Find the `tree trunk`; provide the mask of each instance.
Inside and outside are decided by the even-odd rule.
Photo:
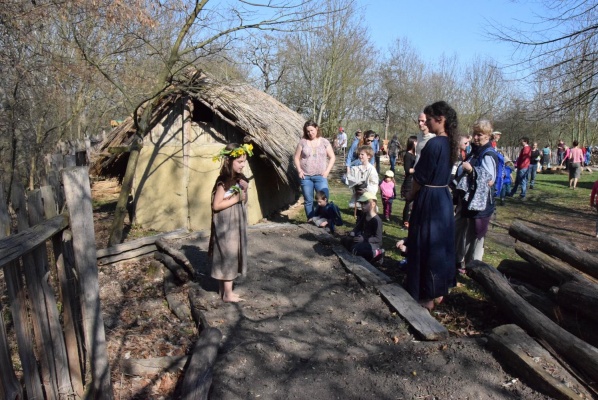
[[[567,242],[557,239],[544,233],[535,231],[520,221],[514,221],[509,230],[509,234],[518,240],[529,244],[547,254],[552,255],[570,264],[570,265],[591,276],[598,279],[598,258],[586,252],[576,248]]]
[[[140,152],[143,146],[143,140],[140,138],[136,138],[131,145],[131,150],[124,178],[122,182],[121,191],[118,199],[113,222],[111,228],[108,246],[109,247],[122,243],[123,237],[124,220],[126,215],[129,196],[131,191],[136,168]]]
[[[598,322],[598,315],[596,311],[598,308],[598,285],[581,282],[572,281],[564,284],[559,287],[557,298],[559,305],[579,313],[585,316],[595,322]]]
[[[515,244],[515,250],[518,255],[527,261],[540,269],[540,274],[545,275],[557,282],[558,285],[574,280],[588,282],[587,278],[581,273],[567,264],[548,255],[525,243],[519,242]]]
[[[598,349],[592,346],[560,327],[539,311],[528,303],[512,289],[507,280],[494,268],[480,261],[473,261],[467,264],[468,274],[484,287],[484,288],[493,298],[506,315],[530,334],[544,340],[551,346],[565,359],[590,381],[596,381],[598,377]]]

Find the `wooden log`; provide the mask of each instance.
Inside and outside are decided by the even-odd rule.
[[[521,377],[532,386],[555,399],[564,400],[575,400],[592,397],[575,378],[568,373],[553,356],[516,325],[504,325],[494,329],[488,337],[490,346],[499,356],[507,367],[515,371],[513,375]]]
[[[497,269],[500,272],[510,279],[514,279],[525,282],[545,291],[558,284],[558,282],[541,273],[541,269],[537,267],[537,266],[526,261],[522,261],[505,259],[501,261]]]
[[[163,268],[164,277],[163,282],[163,288],[166,299],[170,310],[182,321],[187,321],[191,316],[191,312],[188,306],[177,299],[173,292],[175,291],[177,286],[174,281],[174,277],[170,270],[164,267]]]
[[[189,281],[189,277],[185,270],[171,257],[164,253],[156,251],[154,254],[155,261],[156,261],[160,264],[169,269],[176,279],[181,283],[186,283]]]
[[[39,296],[42,302],[40,310],[45,319],[44,323],[45,327],[44,335],[50,333],[49,337],[43,337],[45,346],[43,350],[49,358],[51,376],[52,380],[56,382],[58,398],[64,397],[73,392],[64,337],[59,315],[55,292],[48,282],[50,272],[47,249],[46,245],[40,245],[31,252],[31,266],[28,255],[23,257],[23,263],[26,273],[27,283],[33,291],[41,287],[41,292],[35,296],[29,293],[32,298]],[[29,192],[28,201],[29,220],[32,227],[44,221],[44,206],[41,189]],[[31,286],[27,271],[29,267],[33,269],[34,278],[39,280],[39,286]],[[50,213],[57,213],[51,206],[46,210]]]
[[[590,320],[559,306],[558,304],[545,294],[530,290],[529,288],[522,285],[518,285],[511,283],[512,287],[519,295],[553,321],[571,333],[595,347],[598,347],[598,323],[594,323]]]
[[[175,261],[185,268],[188,274],[192,277],[196,277],[196,272],[193,266],[186,256],[181,252],[175,249],[169,245],[162,239],[158,239],[155,243],[156,247],[161,251],[167,254],[172,257]]]
[[[152,253],[156,250],[155,243],[159,238],[174,239],[182,238],[189,235],[188,230],[184,229],[179,229],[174,231],[141,238],[120,244],[107,248],[97,250],[96,255],[99,263],[106,264],[103,260],[110,257],[116,259],[117,256],[125,254],[121,259],[126,259],[126,253],[140,249],[145,248],[146,254]],[[138,256],[142,253],[137,252],[134,256]]]
[[[574,280],[582,282],[587,282],[589,281],[581,272],[567,264],[542,252],[530,245],[519,241],[515,246],[516,253],[522,258],[538,268],[538,274],[549,277],[556,282],[557,285]]]
[[[408,292],[400,286],[396,284],[389,284],[378,287],[381,295],[412,327],[423,339],[433,341],[447,339],[449,335],[447,329],[434,318],[430,314],[427,310],[414,300]]]
[[[598,285],[592,284],[585,282],[572,281],[564,284],[559,287],[557,297],[558,304],[566,308],[574,311],[590,319],[595,322],[598,322]]]
[[[43,399],[43,390],[37,363],[33,348],[34,340],[31,329],[31,325],[27,308],[27,297],[20,267],[18,263],[11,261],[4,265],[4,276],[6,281],[8,297],[9,297],[19,356],[23,371],[23,377],[27,394],[29,398]],[[20,228],[27,227],[26,220],[24,192],[21,186],[19,191],[14,184],[11,199],[15,213],[24,217],[17,220]],[[0,202],[0,211],[2,227],[0,236],[8,235],[10,231],[10,219],[8,215],[8,211],[4,202]]]
[[[91,201],[91,193],[87,167],[75,167],[62,170],[66,202],[69,210],[71,230],[73,235],[73,247],[80,287],[85,344],[89,362],[92,381],[88,388],[87,396],[109,400],[113,398],[103,318],[101,312],[95,240],[93,226],[93,211]]]
[[[582,250],[576,248],[571,244],[541,232],[537,232],[530,228],[520,221],[514,221],[509,230],[509,234],[518,240],[529,244],[545,253],[556,257],[568,263],[575,268],[593,277],[598,279],[598,258]]]
[[[209,293],[202,288],[197,283],[193,282],[189,284],[188,298],[189,298],[192,319],[195,323],[198,333],[210,326],[205,316],[204,311],[209,311],[209,303],[210,297]]]
[[[595,382],[598,378],[598,349],[592,346],[560,327],[539,311],[528,303],[511,288],[507,280],[494,268],[480,261],[472,261],[467,265],[468,275],[480,283],[496,302],[503,312],[527,332],[544,340],[557,351],[559,355],[591,380]]]
[[[207,400],[209,391],[212,381],[213,368],[222,336],[221,332],[215,328],[208,328],[203,330],[194,346],[181,386],[180,397],[181,400]]]
[[[143,376],[150,375],[157,375],[166,372],[177,372],[183,369],[189,358],[186,354],[181,356],[169,356],[145,359],[123,359],[120,364],[121,372],[127,375]]]

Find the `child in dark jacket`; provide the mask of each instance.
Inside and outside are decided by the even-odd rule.
[[[506,161],[505,164],[503,174],[503,184],[501,189],[500,198],[500,204],[504,206],[504,201],[507,194],[511,192],[512,177],[511,177],[513,170],[513,165],[512,161]]]
[[[376,212],[377,202],[376,195],[366,191],[357,201],[362,205],[362,213],[354,229],[345,237],[341,238],[341,244],[351,252],[357,256],[361,256],[368,261],[382,263],[384,253],[384,249],[381,248],[382,242],[383,222]]]
[[[332,202],[328,202],[325,191],[317,191],[315,198],[318,206],[315,212],[315,214],[311,221],[315,225],[323,228],[327,226],[332,234],[335,230],[335,226],[339,225],[343,225],[342,217],[341,217],[339,208]]]

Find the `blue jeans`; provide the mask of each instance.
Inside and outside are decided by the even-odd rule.
[[[533,188],[535,183],[535,179],[537,174],[537,164],[530,164],[530,166],[528,169],[528,179],[530,186],[530,188]]]
[[[394,173],[395,172],[396,158],[397,158],[396,155],[391,155],[389,156],[390,164],[390,171],[391,169]]]
[[[517,170],[517,173],[515,183],[510,193],[510,196],[513,196],[517,191],[519,186],[521,185],[521,196],[523,199],[526,195],[527,186],[528,168],[524,168],[526,169]]]
[[[320,175],[308,176],[306,175],[301,181],[301,188],[304,199],[304,206],[306,215],[308,219],[314,217],[315,213],[315,209],[313,205],[314,201],[314,191],[323,191],[326,195],[329,200],[329,191],[327,179]]]

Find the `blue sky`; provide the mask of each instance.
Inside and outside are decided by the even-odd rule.
[[[424,61],[433,63],[443,52],[447,55],[457,54],[462,62],[470,61],[475,55],[492,57],[501,65],[507,65],[512,63],[513,48],[506,44],[490,40],[484,32],[488,24],[487,20],[491,20],[507,26],[521,25],[521,21],[533,21],[536,13],[544,11],[534,0],[469,0],[426,0],[422,1],[404,0],[357,0],[359,5],[365,7],[366,22],[373,42],[378,49],[385,50],[397,38],[407,38],[415,49],[419,51]]]

